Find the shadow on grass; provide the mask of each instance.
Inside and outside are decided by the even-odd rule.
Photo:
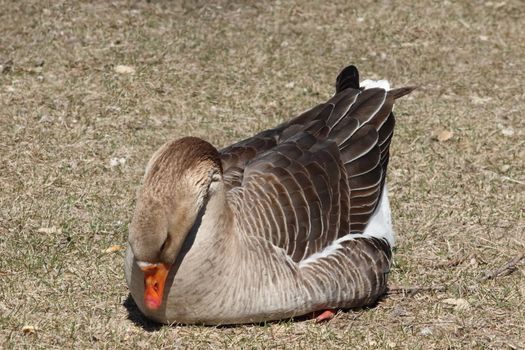
[[[219,329],[226,329],[247,326],[265,327],[273,325],[293,323],[299,323],[308,322],[315,323],[319,325],[328,324],[332,321],[337,321],[333,319],[328,320],[324,320],[320,322],[315,321],[316,317],[320,315],[320,314],[327,309],[319,310],[318,311],[312,312],[306,314],[284,319],[250,323],[240,324],[229,324],[210,326]],[[334,310],[337,315],[341,314],[346,315],[351,318],[353,314],[354,320],[358,318],[365,312],[375,308],[378,304],[380,300],[376,303],[366,306],[354,308],[338,308]]]
[[[124,302],[123,305],[128,312],[128,319],[138,326],[142,328],[148,332],[153,332],[157,331],[162,328],[162,324],[155,322],[145,317],[140,311],[134,301],[130,293],[129,292],[128,296]]]
[[[164,325],[151,320],[144,316],[140,311],[134,301],[130,293],[123,304],[128,312],[128,319],[138,326],[149,332],[154,332],[160,330]],[[213,327],[219,329],[226,329],[249,325],[263,327],[277,324],[286,323],[315,322],[314,319],[325,310],[320,310],[314,312],[286,319],[258,322],[243,324],[206,325],[200,325],[206,327]],[[379,303],[387,298],[387,292],[378,298],[375,302],[369,305],[361,307],[341,309],[343,308],[335,309],[336,313],[341,313],[345,314],[354,313],[360,316],[362,312],[376,308]],[[171,326],[186,326],[183,324],[179,324],[175,323]],[[319,324],[325,323],[330,321],[323,321]]]
[[[151,320],[146,317],[141,313],[130,294],[128,296],[122,305],[128,310],[128,319],[138,326],[149,332],[154,332],[160,330],[164,325]],[[234,328],[247,325],[264,327],[276,324],[287,323],[314,322],[314,320],[323,310],[318,311],[286,319],[268,321],[243,324],[229,324],[209,326],[210,325],[201,325],[205,327],[213,327],[219,329],[225,329]],[[374,308],[388,296],[385,292],[375,303],[370,305],[361,307],[346,309],[336,309],[336,312],[345,314],[354,313],[361,315],[360,311],[366,311]],[[176,324],[176,323],[171,326],[184,326],[184,324]],[[327,323],[323,321],[319,324]]]

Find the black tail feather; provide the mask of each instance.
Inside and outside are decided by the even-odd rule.
[[[407,86],[409,87],[404,87],[391,90],[388,91],[388,94],[392,96],[395,99],[397,99],[406,95],[410,93],[418,87],[415,86]]]
[[[359,89],[360,86],[359,81],[359,76],[358,69],[354,65],[350,65],[343,69],[339,74],[336,80],[336,94],[348,88]]]

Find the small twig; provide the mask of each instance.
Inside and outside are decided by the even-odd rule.
[[[462,257],[447,261],[438,263],[432,266],[435,268],[443,268],[454,267],[459,265],[466,261],[466,260],[468,257],[469,256],[464,256]]]
[[[525,182],[512,178],[511,178],[507,176],[501,176],[502,179],[505,180],[515,183],[522,185],[525,185]]]
[[[506,264],[499,268],[489,271],[487,271],[481,280],[485,280],[494,279],[498,277],[501,277],[509,275],[518,269],[516,266],[522,260],[525,258],[525,253],[521,253],[520,255],[508,262]]]
[[[446,291],[447,287],[445,286],[413,286],[411,287],[395,287],[389,288],[387,294],[415,294],[419,292],[437,291],[441,292]]]
[[[491,174],[500,179],[506,181],[508,181],[522,185],[525,185],[525,182],[523,181],[522,181],[502,175],[494,171],[489,170],[485,169],[481,169],[483,172]]]

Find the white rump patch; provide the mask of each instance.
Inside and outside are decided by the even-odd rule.
[[[391,247],[394,247],[395,243],[395,235],[393,229],[392,223],[390,206],[388,196],[388,188],[385,182],[379,204],[371,218],[362,235],[368,237],[383,238],[387,240]]]
[[[388,196],[388,189],[385,181],[385,183],[380,200],[378,205],[363,233],[361,234],[348,234],[334,241],[320,252],[315,253],[299,263],[299,268],[314,262],[319,259],[324,258],[334,253],[342,247],[341,243],[359,238],[371,238],[386,239],[390,246],[390,247],[394,247],[395,241],[395,237],[392,224],[390,206]]]
[[[374,80],[366,79],[360,83],[360,86],[364,88],[366,91],[366,89],[375,88],[381,88],[387,91],[391,90],[390,89],[390,83],[386,80]]]

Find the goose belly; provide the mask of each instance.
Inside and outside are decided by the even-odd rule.
[[[157,312],[146,309],[143,303],[143,275],[134,261],[132,251],[128,249],[126,260],[126,278],[132,296],[141,312],[149,318],[162,323],[206,324],[210,325],[248,323],[284,319],[327,308],[347,308],[368,305],[376,301],[385,291],[390,262],[389,245],[383,240],[365,237],[343,241],[340,248],[334,250],[329,254],[303,264],[296,264],[288,260],[277,252],[263,256],[269,250],[258,250],[246,249],[247,254],[234,258],[235,262],[220,264],[216,261],[203,259],[201,255],[188,254],[178,267],[177,271],[172,271],[167,281],[165,302]]]

